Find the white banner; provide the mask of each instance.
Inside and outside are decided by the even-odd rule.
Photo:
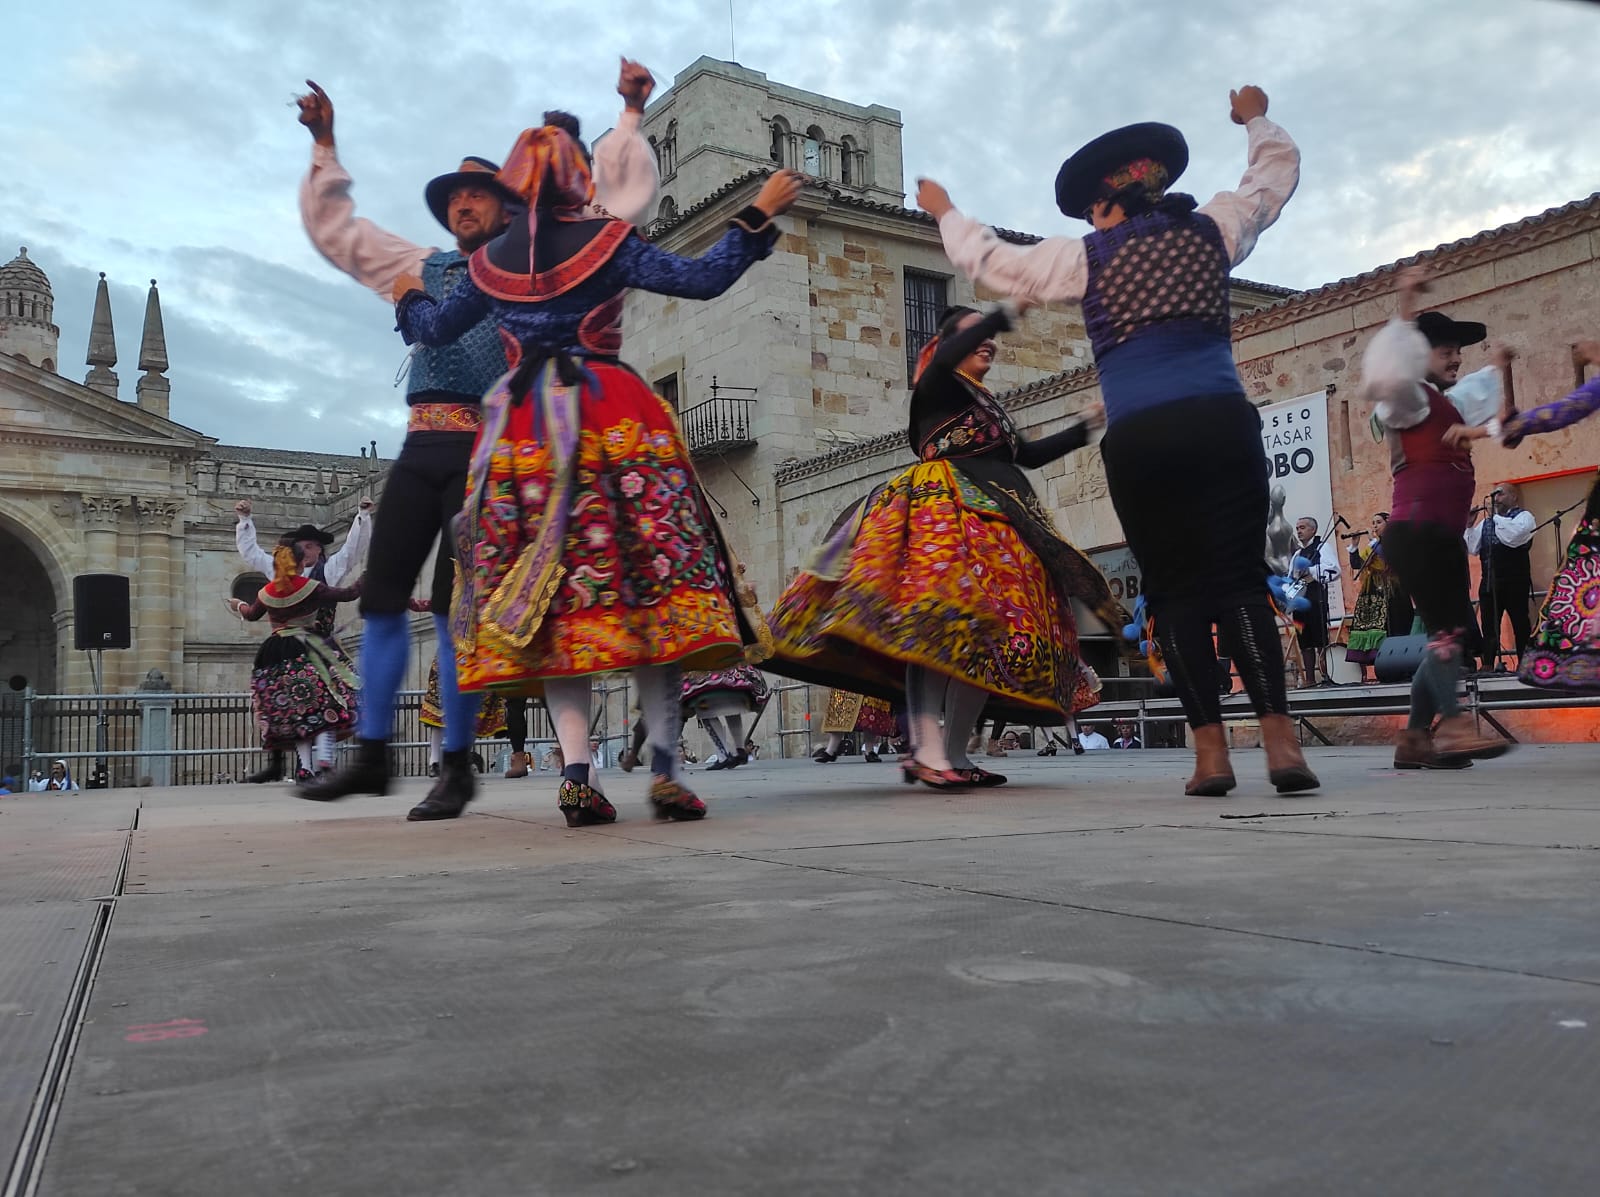
[[[1333,507],[1331,487],[1331,459],[1326,393],[1321,391],[1258,408],[1262,424],[1262,443],[1269,470],[1269,521],[1265,531],[1267,559],[1274,573],[1286,574],[1297,543],[1295,521],[1308,516],[1318,522],[1318,534],[1338,546],[1337,530],[1329,527]]]

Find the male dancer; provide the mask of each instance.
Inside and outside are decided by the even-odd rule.
[[[332,535],[307,523],[280,538],[280,542],[298,545],[304,557],[303,574],[333,587],[350,586],[359,576],[371,534],[373,501],[369,498],[362,498],[343,547],[329,557],[325,549],[334,539]],[[234,507],[237,516],[236,543],[240,556],[251,569],[270,579],[275,572],[271,553],[259,545],[251,501],[241,499]],[[315,737],[314,764],[318,772],[331,770],[334,762],[335,738],[329,731]],[[264,768],[244,779],[252,785],[280,780],[284,775],[282,752],[272,751]],[[326,608],[327,634],[331,636],[334,630],[334,607]]]
[[[361,664],[363,698],[356,760],[335,776],[299,787],[301,797],[326,801],[357,793],[386,794],[389,780],[386,746],[392,729],[395,699],[407,661],[407,603],[428,554],[438,539],[432,588],[433,616],[439,645],[441,698],[445,714],[444,752],[439,779],[426,798],[407,814],[411,821],[455,818],[477,790],[469,756],[479,695],[459,693],[448,620],[454,565],[449,524],[461,508],[482,395],[508,367],[495,322],[488,317],[452,345],[413,350],[408,381],[409,433],[387,479],[382,513],[377,522],[361,608],[364,624]],[[467,256],[506,227],[513,197],[495,183],[496,164],[475,156],[426,185],[427,207],[455,238],[455,250],[421,248],[354,215],[350,177],[335,156],[332,103],[320,87],[308,80],[312,93],[299,99],[301,121],[314,137],[312,168],[301,186],[301,216],[312,242],[329,261],[390,303],[396,278],[417,273],[429,293],[441,299],[466,277]],[[594,166],[597,204],[621,219],[637,224],[652,210],[659,181],[654,153],[639,132],[639,121],[655,83],[648,69],[624,58],[618,85],[626,105],[614,135],[602,141]],[[577,118],[553,112],[547,116],[578,136]]]
[[[1496,348],[1492,365],[1460,379],[1461,347],[1485,340],[1485,325],[1454,320],[1439,312],[1416,313],[1427,282],[1425,272],[1414,267],[1401,272],[1399,313],[1372,340],[1363,358],[1363,389],[1389,447],[1394,480],[1391,517],[1384,534],[1385,556],[1415,605],[1429,638],[1427,652],[1412,681],[1410,718],[1394,757],[1395,769],[1451,767],[1463,761],[1502,755],[1510,746],[1502,739],[1480,735],[1471,716],[1460,712],[1456,691],[1469,641],[1475,637],[1464,536],[1475,487],[1468,441],[1501,434],[1502,376],[1512,357],[1504,346]],[[1429,729],[1436,714],[1442,721],[1430,740]]]

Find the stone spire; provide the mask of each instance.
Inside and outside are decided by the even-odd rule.
[[[145,372],[138,381],[136,390],[138,406],[164,418],[169,417],[170,383],[162,374],[169,368],[159,297],[156,281],[152,278],[147,300],[138,365]]]
[[[118,375],[109,368],[117,363],[117,357],[108,289],[105,274],[100,272],[88,348],[87,364],[92,367],[85,379],[86,385],[114,398],[118,398]]]

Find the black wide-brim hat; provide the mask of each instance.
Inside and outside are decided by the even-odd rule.
[[[283,538],[284,542],[296,543],[302,541],[316,541],[325,546],[331,545],[335,537],[330,533],[317,528],[309,523],[302,525],[286,534]]]
[[[433,178],[425,187],[425,201],[430,211],[439,223],[448,229],[448,207],[451,194],[462,185],[479,186],[498,193],[507,204],[521,204],[521,199],[495,179],[500,167],[489,160],[474,155],[463,159],[458,170]]]
[[[1119,168],[1141,159],[1154,159],[1166,169],[1170,186],[1188,166],[1189,150],[1183,134],[1173,126],[1156,122],[1146,122],[1127,126],[1106,133],[1086,144],[1063,163],[1056,180],[1056,196],[1061,212],[1070,217],[1086,219],[1105,179]]]
[[[1445,346],[1464,347],[1483,342],[1487,337],[1486,325],[1479,322],[1453,320],[1442,312],[1428,311],[1419,315],[1416,322],[1418,328],[1433,347]]]

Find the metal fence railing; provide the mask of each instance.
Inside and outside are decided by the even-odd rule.
[[[211,784],[239,780],[264,767],[268,755],[262,751],[248,694],[184,694],[160,692],[111,695],[41,695],[27,691],[0,696],[0,770],[25,782],[34,772],[48,774],[51,762],[65,760],[79,785],[103,784],[114,786]],[[422,691],[400,692],[391,747],[391,766],[400,777],[426,774],[430,753],[429,728],[421,722]],[[544,758],[555,737],[542,701],[528,706],[528,749],[537,761]],[[503,769],[510,748],[503,738],[478,738],[474,747],[484,770]]]

